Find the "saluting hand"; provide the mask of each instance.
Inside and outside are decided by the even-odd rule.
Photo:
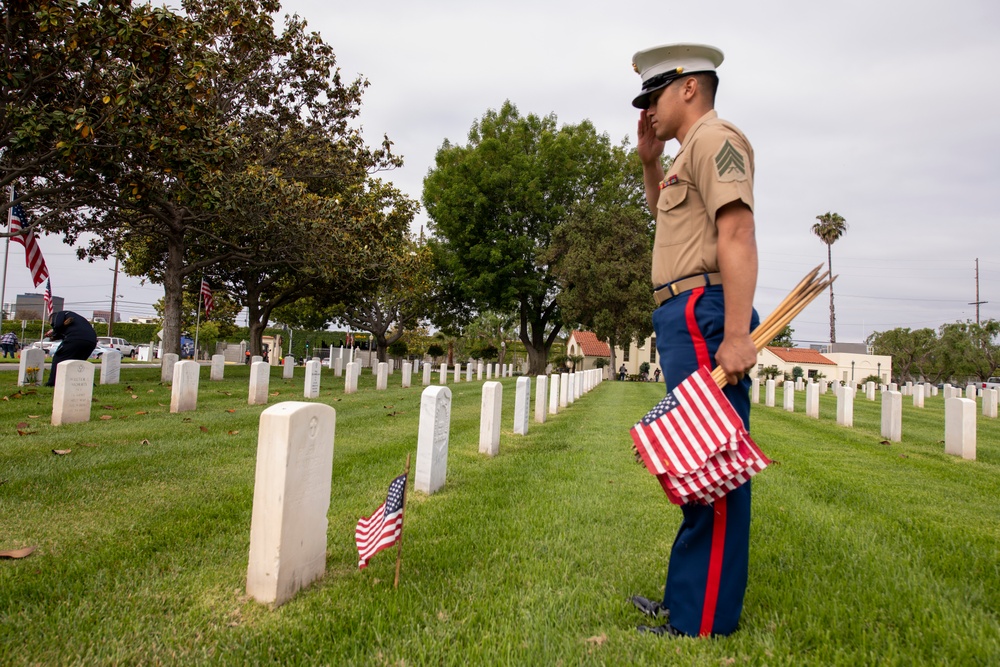
[[[657,162],[664,152],[665,146],[665,142],[657,138],[651,124],[646,110],[641,110],[637,131],[637,153],[641,161],[645,165],[653,162]]]

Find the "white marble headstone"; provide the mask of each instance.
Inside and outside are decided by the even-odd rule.
[[[530,421],[531,391],[531,379],[523,376],[518,378],[516,382],[515,393],[514,422],[513,430],[515,434],[522,435],[527,435]]]
[[[815,382],[809,382],[805,387],[806,415],[809,417],[819,419],[819,385]]]
[[[453,382],[457,383],[461,382],[461,364],[456,362],[454,369],[454,377]]]
[[[998,394],[1000,394],[996,389],[986,389],[983,393],[983,397],[982,412],[985,418],[997,418],[998,414]]]
[[[377,368],[376,390],[380,391],[388,389],[388,363],[384,362],[379,362]]]
[[[333,363],[334,376],[337,378],[343,377],[344,361],[340,356],[334,358]]]
[[[428,494],[432,494],[442,487],[446,481],[452,393],[449,388],[440,386],[431,386],[422,391],[415,474],[415,489]]]
[[[448,368],[446,363],[441,363],[439,370],[439,382],[442,386],[447,384],[447,374]]]
[[[558,414],[560,390],[560,375],[556,373],[551,373],[551,385],[549,391],[549,401],[548,410],[549,414],[554,415]]]
[[[225,356],[221,354],[212,355],[211,361],[210,378],[211,381],[222,381],[224,378],[225,360]]]
[[[407,361],[402,363],[401,372],[401,386],[408,389],[411,385],[412,379],[412,370],[413,366],[412,363]]]
[[[429,386],[432,381],[432,368],[431,364],[427,363],[423,365],[422,378],[422,382],[423,386]]]
[[[270,365],[266,362],[261,361],[251,364],[248,398],[248,405],[265,405],[268,403],[270,370]]]
[[[892,442],[897,442],[901,441],[902,411],[902,396],[901,392],[895,391],[887,391],[881,394],[882,401],[881,410],[881,436]]]
[[[484,365],[482,361],[477,362],[476,377],[477,381],[481,381],[483,378]]]
[[[24,386],[28,384],[37,385],[43,385],[45,353],[41,348],[23,348],[19,361],[18,386]],[[28,368],[34,369],[34,378],[32,382],[27,382]]]
[[[77,360],[68,360],[60,363],[57,368],[55,385],[53,397],[53,410],[51,420],[53,426],[74,423],[85,422],[90,420],[95,370],[95,366],[89,362]]]
[[[976,404],[975,399],[954,397],[945,400],[945,453],[958,456],[970,460],[975,460],[977,444],[976,439]],[[63,372],[60,367],[59,373]]]
[[[567,371],[560,374],[559,387],[559,408],[566,408],[569,403],[569,398],[570,388],[569,381],[570,375]]]
[[[852,387],[842,386],[837,393],[837,423],[843,426],[853,427],[853,404],[855,391]]]
[[[359,362],[351,362],[346,365],[345,382],[345,394],[352,394],[358,392],[358,382],[361,370]]]
[[[121,359],[121,352],[113,349],[105,352],[101,355],[101,363],[100,384],[105,385],[118,384],[120,379]]]
[[[483,384],[482,392],[480,433],[479,444],[479,452],[492,457],[499,453],[502,405],[502,383],[495,381],[488,381]]]
[[[545,423],[547,415],[546,402],[548,399],[548,376],[544,375],[540,375],[536,377],[535,404],[535,411],[534,418],[536,423]]]
[[[195,361],[191,360],[177,361],[174,367],[172,382],[170,413],[176,413],[195,410],[197,405],[200,371],[200,365]]]
[[[775,407],[775,379],[768,379],[765,384],[765,405],[768,407]]]
[[[284,379],[292,379],[294,376],[295,360],[295,356],[289,355],[284,358],[282,377]]]
[[[263,603],[278,606],[292,598],[296,592],[324,574],[327,548],[328,513],[330,504],[336,413],[331,406],[319,403],[285,402],[266,408],[260,417],[246,594]]]
[[[783,406],[785,411],[794,412],[795,392],[795,384],[791,381],[785,381],[783,384]]]
[[[321,362],[317,359],[312,359],[306,363],[305,370],[304,398],[315,398],[319,397],[320,391],[321,369]]]

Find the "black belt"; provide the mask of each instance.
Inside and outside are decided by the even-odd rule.
[[[694,275],[673,281],[654,289],[654,298],[658,306],[670,299],[684,293],[700,287],[722,284],[721,273],[717,272]]]

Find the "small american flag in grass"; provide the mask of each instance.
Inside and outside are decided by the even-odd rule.
[[[691,502],[709,503],[741,485],[770,463],[747,433],[740,418],[712,378],[707,368],[702,367],[693,373],[675,388],[632,428],[631,434],[637,450],[647,469],[658,478],[669,499],[676,504]]]
[[[357,524],[355,538],[359,556],[359,568],[365,568],[369,560],[380,551],[396,544],[401,536],[403,520],[403,507],[407,474],[398,477],[390,484],[386,500],[370,517],[360,519]]]

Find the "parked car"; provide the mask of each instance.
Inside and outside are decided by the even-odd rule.
[[[25,347],[30,348],[42,349],[50,357],[58,347],[61,341],[51,339],[46,337],[39,341],[36,341]]]
[[[985,382],[984,382],[982,387],[985,391],[985,389],[993,389],[1000,390],[1000,377],[991,377]]]
[[[122,355],[124,357],[135,357],[136,353],[136,347],[123,338],[115,337],[98,337],[98,345],[118,350]]]
[[[108,346],[104,345],[99,342],[92,353],[91,352],[90,358],[95,359],[100,359],[104,353],[115,349]]]

